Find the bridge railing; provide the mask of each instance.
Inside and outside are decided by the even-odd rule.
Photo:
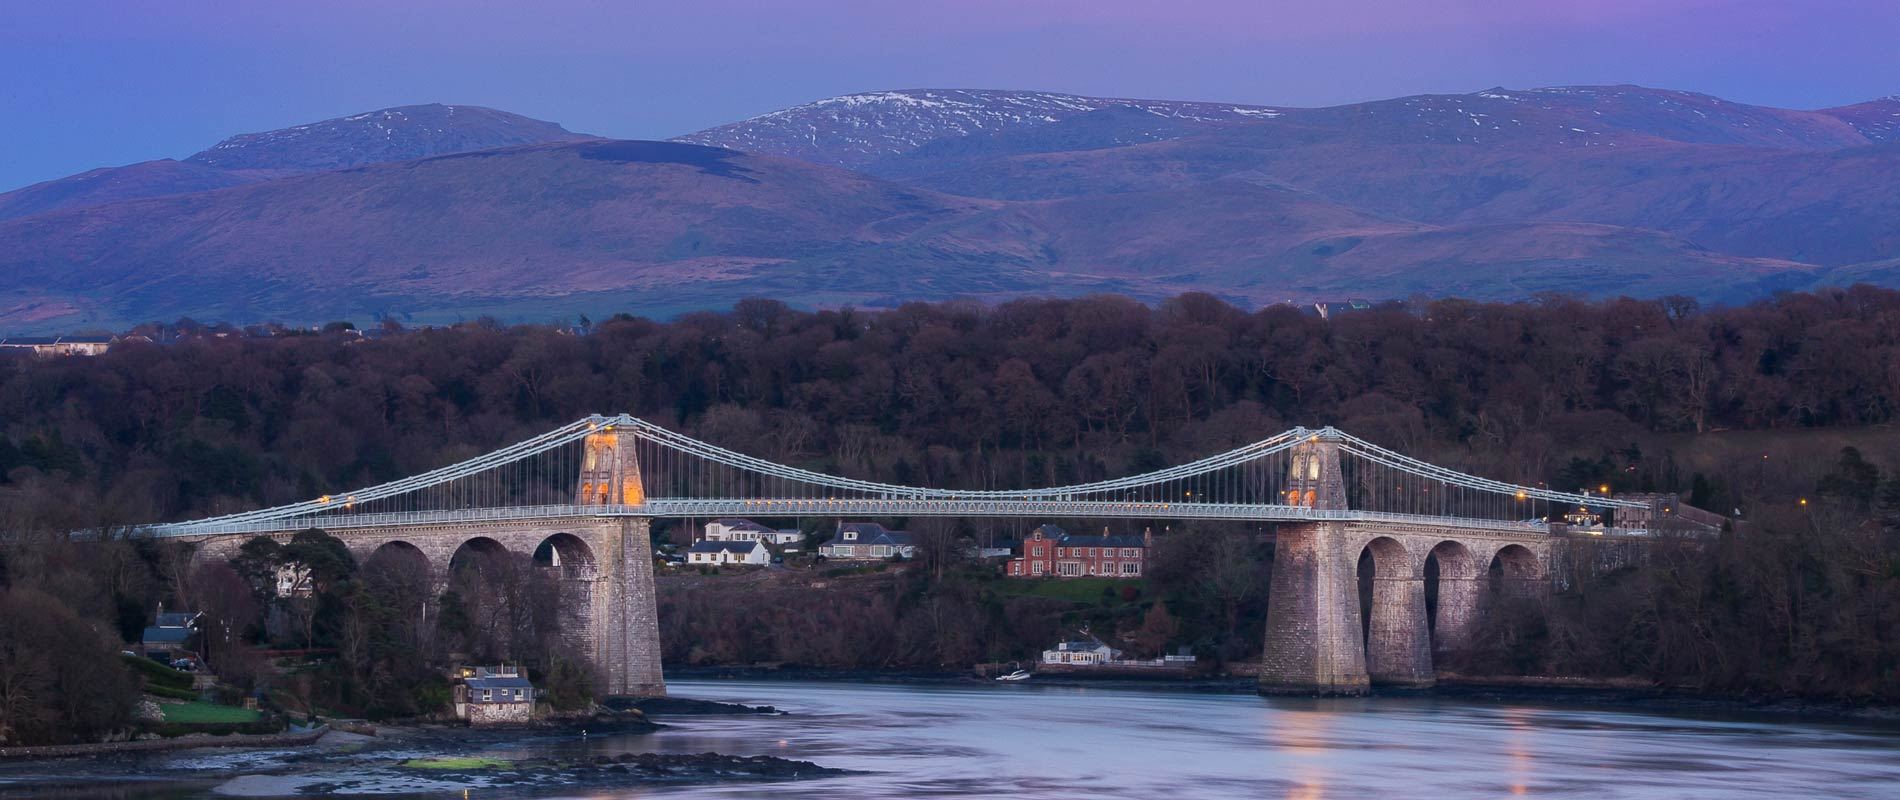
[[[747,499],[655,499],[641,505],[551,505],[385,513],[339,514],[316,519],[251,520],[147,526],[136,530],[139,534],[163,538],[291,532],[315,527],[329,530],[588,518],[641,517],[654,518],[744,516],[771,518],[866,516],[875,517],[993,516],[1044,519],[1102,518],[1121,519],[1180,519],[1270,522],[1335,521],[1370,521],[1427,526],[1508,531],[1548,531],[1543,520],[1499,520],[1357,510],[1324,510],[1296,506],[1244,504],[982,501]]]

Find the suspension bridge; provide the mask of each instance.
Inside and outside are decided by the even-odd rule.
[[[561,573],[564,597],[577,622],[568,637],[594,660],[608,694],[663,694],[653,580],[652,519],[709,517],[993,517],[1047,519],[1108,518],[1273,522],[1277,541],[1261,690],[1356,694],[1373,682],[1420,685],[1431,682],[1433,655],[1461,648],[1487,598],[1480,585],[1499,571],[1506,591],[1533,596],[1548,582],[1550,515],[1576,509],[1649,509],[1648,503],[1506,483],[1433,465],[1329,427],[1290,430],[1223,453],[1139,475],[1054,487],[1015,489],[940,489],[847,478],[765,460],[694,439],[629,415],[594,415],[478,457],[394,481],[269,508],[139,527],[138,534],[198,542],[200,558],[229,558],[247,539],[320,528],[344,541],[360,559],[411,558],[442,580],[466,552],[520,552]],[[1362,622],[1358,592],[1361,556],[1369,556],[1373,589],[1370,619]],[[1429,619],[1424,587],[1428,560],[1436,567],[1436,616]]]

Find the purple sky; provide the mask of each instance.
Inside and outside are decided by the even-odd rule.
[[[562,123],[572,130],[626,138],[663,138],[816,98],[862,90],[917,87],[1032,88],[1088,94],[1321,106],[1416,93],[1587,83],[1633,83],[1706,92],[1741,102],[1808,108],[1852,103],[1900,91],[1900,0],[966,0],[784,0],[780,2],[603,0],[326,0],[61,0],[5,3],[0,18],[0,191],[94,167],[189,154],[227,136],[403,104],[441,102],[485,105]]]

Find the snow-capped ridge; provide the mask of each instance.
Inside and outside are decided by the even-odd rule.
[[[301,171],[345,168],[379,162],[403,160],[514,145],[582,138],[555,124],[479,106],[424,104],[381,109],[273,130],[230,137],[186,159],[207,166],[233,170]]]
[[[905,89],[861,92],[825,98],[680,137],[676,141],[790,156],[855,168],[886,157],[902,154],[938,140],[1036,127],[1111,108],[1132,108],[1161,119],[1213,124],[1275,118],[1284,112],[1277,108],[1219,103],[1094,97],[1045,91],[977,89]]]

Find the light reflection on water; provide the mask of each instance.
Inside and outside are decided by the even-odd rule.
[[[873,774],[790,784],[681,787],[604,796],[901,798],[1006,796],[1014,798],[1262,798],[1506,796],[1636,797],[1829,796],[1900,797],[1900,737],[1893,728],[1784,722],[1765,718],[1718,719],[1414,697],[1323,700],[1044,686],[917,686],[826,683],[683,681],[670,686],[677,696],[779,706],[791,717],[674,717],[672,730],[645,736],[595,738],[552,746],[566,754],[657,751],[779,755]]]
[[[781,756],[864,773],[812,781],[538,793],[531,797],[674,798],[804,797],[873,800],[888,798],[1358,798],[1546,796],[1583,798],[1900,797],[1900,727],[1786,721],[1762,716],[1716,717],[1478,701],[1424,696],[1324,700],[1040,685],[920,685],[789,682],[677,681],[669,687],[674,696],[778,706],[791,716],[663,717],[670,729],[650,734],[561,739],[541,735],[464,754],[511,758],[657,752]],[[320,779],[363,778],[385,790],[419,791],[417,776],[390,766],[403,757],[433,754],[371,750],[314,766]],[[271,772],[287,754],[198,751],[154,757],[169,774]],[[153,787],[131,782],[88,786],[90,796],[104,798],[213,797],[203,786]],[[502,789],[473,789],[469,799],[515,797]]]

